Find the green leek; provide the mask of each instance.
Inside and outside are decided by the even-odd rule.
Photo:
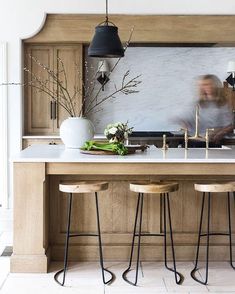
[[[114,152],[120,155],[125,155],[128,153],[128,149],[123,145],[125,144],[118,142],[120,143],[104,143],[93,141],[87,141],[83,146],[81,149],[84,150],[98,150]]]

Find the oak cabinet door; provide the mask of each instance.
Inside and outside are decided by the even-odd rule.
[[[25,73],[25,81],[26,85],[24,91],[24,115],[25,135],[52,135],[59,134],[59,128],[63,120],[69,117],[68,113],[60,104],[55,102],[50,96],[36,89],[31,87],[27,84],[36,77],[43,80],[48,79],[49,81],[49,76],[46,71],[41,68],[30,56],[34,57],[42,64],[46,65],[55,72],[58,76],[62,86],[66,88],[71,97],[73,96],[75,87],[78,90],[77,95],[73,98],[75,102],[75,107],[76,113],[79,113],[82,103],[82,90],[83,68],[83,44],[67,45],[30,44],[25,46],[25,67],[29,69],[32,74]],[[55,97],[59,97],[59,99],[64,99],[64,94],[67,98],[66,90],[62,91],[58,84],[50,80],[47,85],[51,94]],[[60,59],[64,64],[60,63]]]
[[[77,45],[70,45],[58,46],[54,47],[54,71],[57,72],[59,79],[64,87],[68,90],[67,91],[62,89],[57,85],[54,90],[56,96],[57,94],[61,102],[69,94],[75,104],[74,110],[78,113],[82,104],[82,84],[83,52],[83,48],[81,43]],[[68,112],[57,102],[56,109],[56,116],[54,122],[54,132],[57,133],[59,132],[59,128],[62,122],[69,117]],[[80,92],[73,98],[75,89]]]
[[[25,72],[25,81],[26,85],[24,89],[24,116],[25,134],[35,134],[41,135],[46,134],[53,133],[53,121],[51,117],[51,100],[50,96],[28,85],[32,81],[34,81],[35,77],[43,79],[49,79],[48,73],[44,70],[34,61],[29,57],[31,56],[37,59],[40,63],[44,64],[49,67],[53,67],[53,49],[49,46],[44,46],[32,45],[27,47],[25,51],[25,66],[29,69],[32,74]],[[53,89],[48,82],[49,91],[53,92]]]

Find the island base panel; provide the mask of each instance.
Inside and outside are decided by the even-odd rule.
[[[137,194],[129,190],[129,183],[133,181],[145,180],[149,181],[166,180],[179,181],[179,191],[172,193],[170,197],[171,201],[172,220],[177,261],[194,260],[202,195],[194,190],[193,183],[204,181],[232,181],[235,177],[231,173],[231,169],[228,171],[221,169],[221,175],[218,175],[218,168],[215,175],[208,172],[211,168],[207,168],[207,174],[200,175],[196,170],[191,170],[192,174],[184,175],[172,175],[169,168],[169,175],[126,175],[126,169],[124,175],[106,174],[103,168],[101,174],[91,175],[71,175],[66,164],[66,174],[55,175],[47,173],[49,164],[41,163],[19,163],[14,163],[14,234],[13,255],[11,259],[11,272],[47,272],[50,261],[49,248],[51,253],[51,261],[63,260],[63,249],[65,238],[67,214],[67,196],[59,191],[59,182],[66,180],[100,180],[109,182],[109,190],[100,192],[99,197],[100,218],[104,251],[104,259],[108,261],[123,261],[128,259],[137,198]],[[82,194],[74,196],[71,227],[73,233],[96,232],[97,226],[95,216],[95,203],[93,194]],[[161,209],[162,205],[159,195],[152,194],[145,197],[143,215],[143,231],[157,233],[162,232],[162,214]],[[72,238],[69,256],[70,260],[94,261],[99,259],[97,241],[93,237]],[[220,194],[212,196],[212,211],[211,231],[227,232],[227,206],[226,195]],[[143,248],[141,252],[141,261],[163,260],[162,242],[159,238],[143,237]],[[228,260],[228,241],[226,237],[212,237],[210,251],[212,260]],[[233,212],[232,219],[232,228],[234,232],[235,225]],[[206,220],[203,225],[204,230],[206,227]],[[201,259],[205,251],[203,247]],[[233,196],[231,202],[234,207]]]
[[[129,183],[138,180],[171,180],[179,182],[179,191],[173,193],[170,197],[171,201],[172,221],[177,258],[177,260],[193,260],[195,256],[195,246],[197,242],[198,226],[199,222],[202,194],[194,190],[194,183],[205,181],[205,176],[190,176],[186,177],[178,176],[92,176],[50,176],[50,238],[51,254],[52,260],[63,260],[63,246],[65,238],[67,214],[67,195],[58,191],[59,182],[70,179],[75,180],[103,180],[109,182],[109,190],[99,193],[99,197],[100,217],[105,260],[123,261],[128,259],[137,199],[137,194],[129,190]],[[95,208],[93,194],[81,194],[74,197],[71,226],[73,233],[94,233],[96,229]],[[144,199],[143,222],[143,231],[147,233],[161,233],[163,229],[162,224],[162,216],[160,197],[156,194],[148,194]],[[94,238],[84,237],[80,237],[71,239],[70,256],[70,260],[94,261],[99,259],[97,242]],[[225,232],[228,228],[227,207],[227,197],[226,193],[221,193],[212,195],[212,204],[211,231]],[[142,237],[143,247],[141,254],[141,261],[163,260],[163,240],[160,238],[148,237]],[[211,256],[212,260],[228,260],[228,237],[220,236],[222,237],[211,237]],[[230,176],[223,177],[213,176],[208,175],[207,181],[212,182],[220,180],[230,181],[234,178]],[[235,230],[235,219],[233,214],[232,219],[232,226]],[[202,228],[206,230],[206,214]],[[203,259],[205,252],[204,247],[201,251]],[[230,201],[234,203],[233,196]],[[201,241],[203,245],[206,240]]]

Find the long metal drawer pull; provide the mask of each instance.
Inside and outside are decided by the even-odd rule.
[[[55,120],[57,117],[57,104],[55,100],[53,103],[53,119]]]
[[[56,101],[51,101],[50,104],[50,116],[51,120],[55,120],[57,117],[57,105]]]
[[[53,117],[53,101],[51,101],[50,104],[50,118],[52,121]]]

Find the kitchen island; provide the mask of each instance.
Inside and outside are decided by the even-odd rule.
[[[139,180],[153,181],[162,180],[173,180],[179,182],[179,191],[171,194],[171,200],[172,218],[177,260],[190,260],[194,259],[201,200],[201,195],[194,191],[193,184],[200,181],[214,182],[235,180],[235,147],[231,146],[218,149],[191,149],[171,148],[165,151],[152,146],[147,151],[125,156],[108,155],[104,156],[81,154],[79,150],[65,149],[63,145],[34,145],[24,150],[13,158],[14,170],[14,233],[13,254],[11,258],[11,272],[47,272],[50,261],[63,260],[63,253],[66,227],[67,197],[58,190],[59,183],[64,180],[104,180],[110,183],[109,190],[100,193],[99,198],[105,260],[127,260],[128,256],[137,197],[135,193],[129,191],[129,182]],[[71,226],[73,232],[92,232],[96,231],[94,196],[85,194],[74,197],[74,207]],[[162,219],[160,198],[156,195],[150,195],[145,198],[144,207],[145,221],[143,225],[144,232],[162,232]],[[97,239],[86,237],[72,239],[69,260],[98,260],[98,252]],[[227,212],[226,199],[220,195],[215,195],[212,200],[212,230],[222,232],[227,230]],[[162,240],[146,237],[143,241],[141,260],[162,260],[163,255]],[[215,260],[228,260],[227,238],[222,236],[218,239],[211,238],[211,258]],[[79,214],[75,209],[79,207]]]

